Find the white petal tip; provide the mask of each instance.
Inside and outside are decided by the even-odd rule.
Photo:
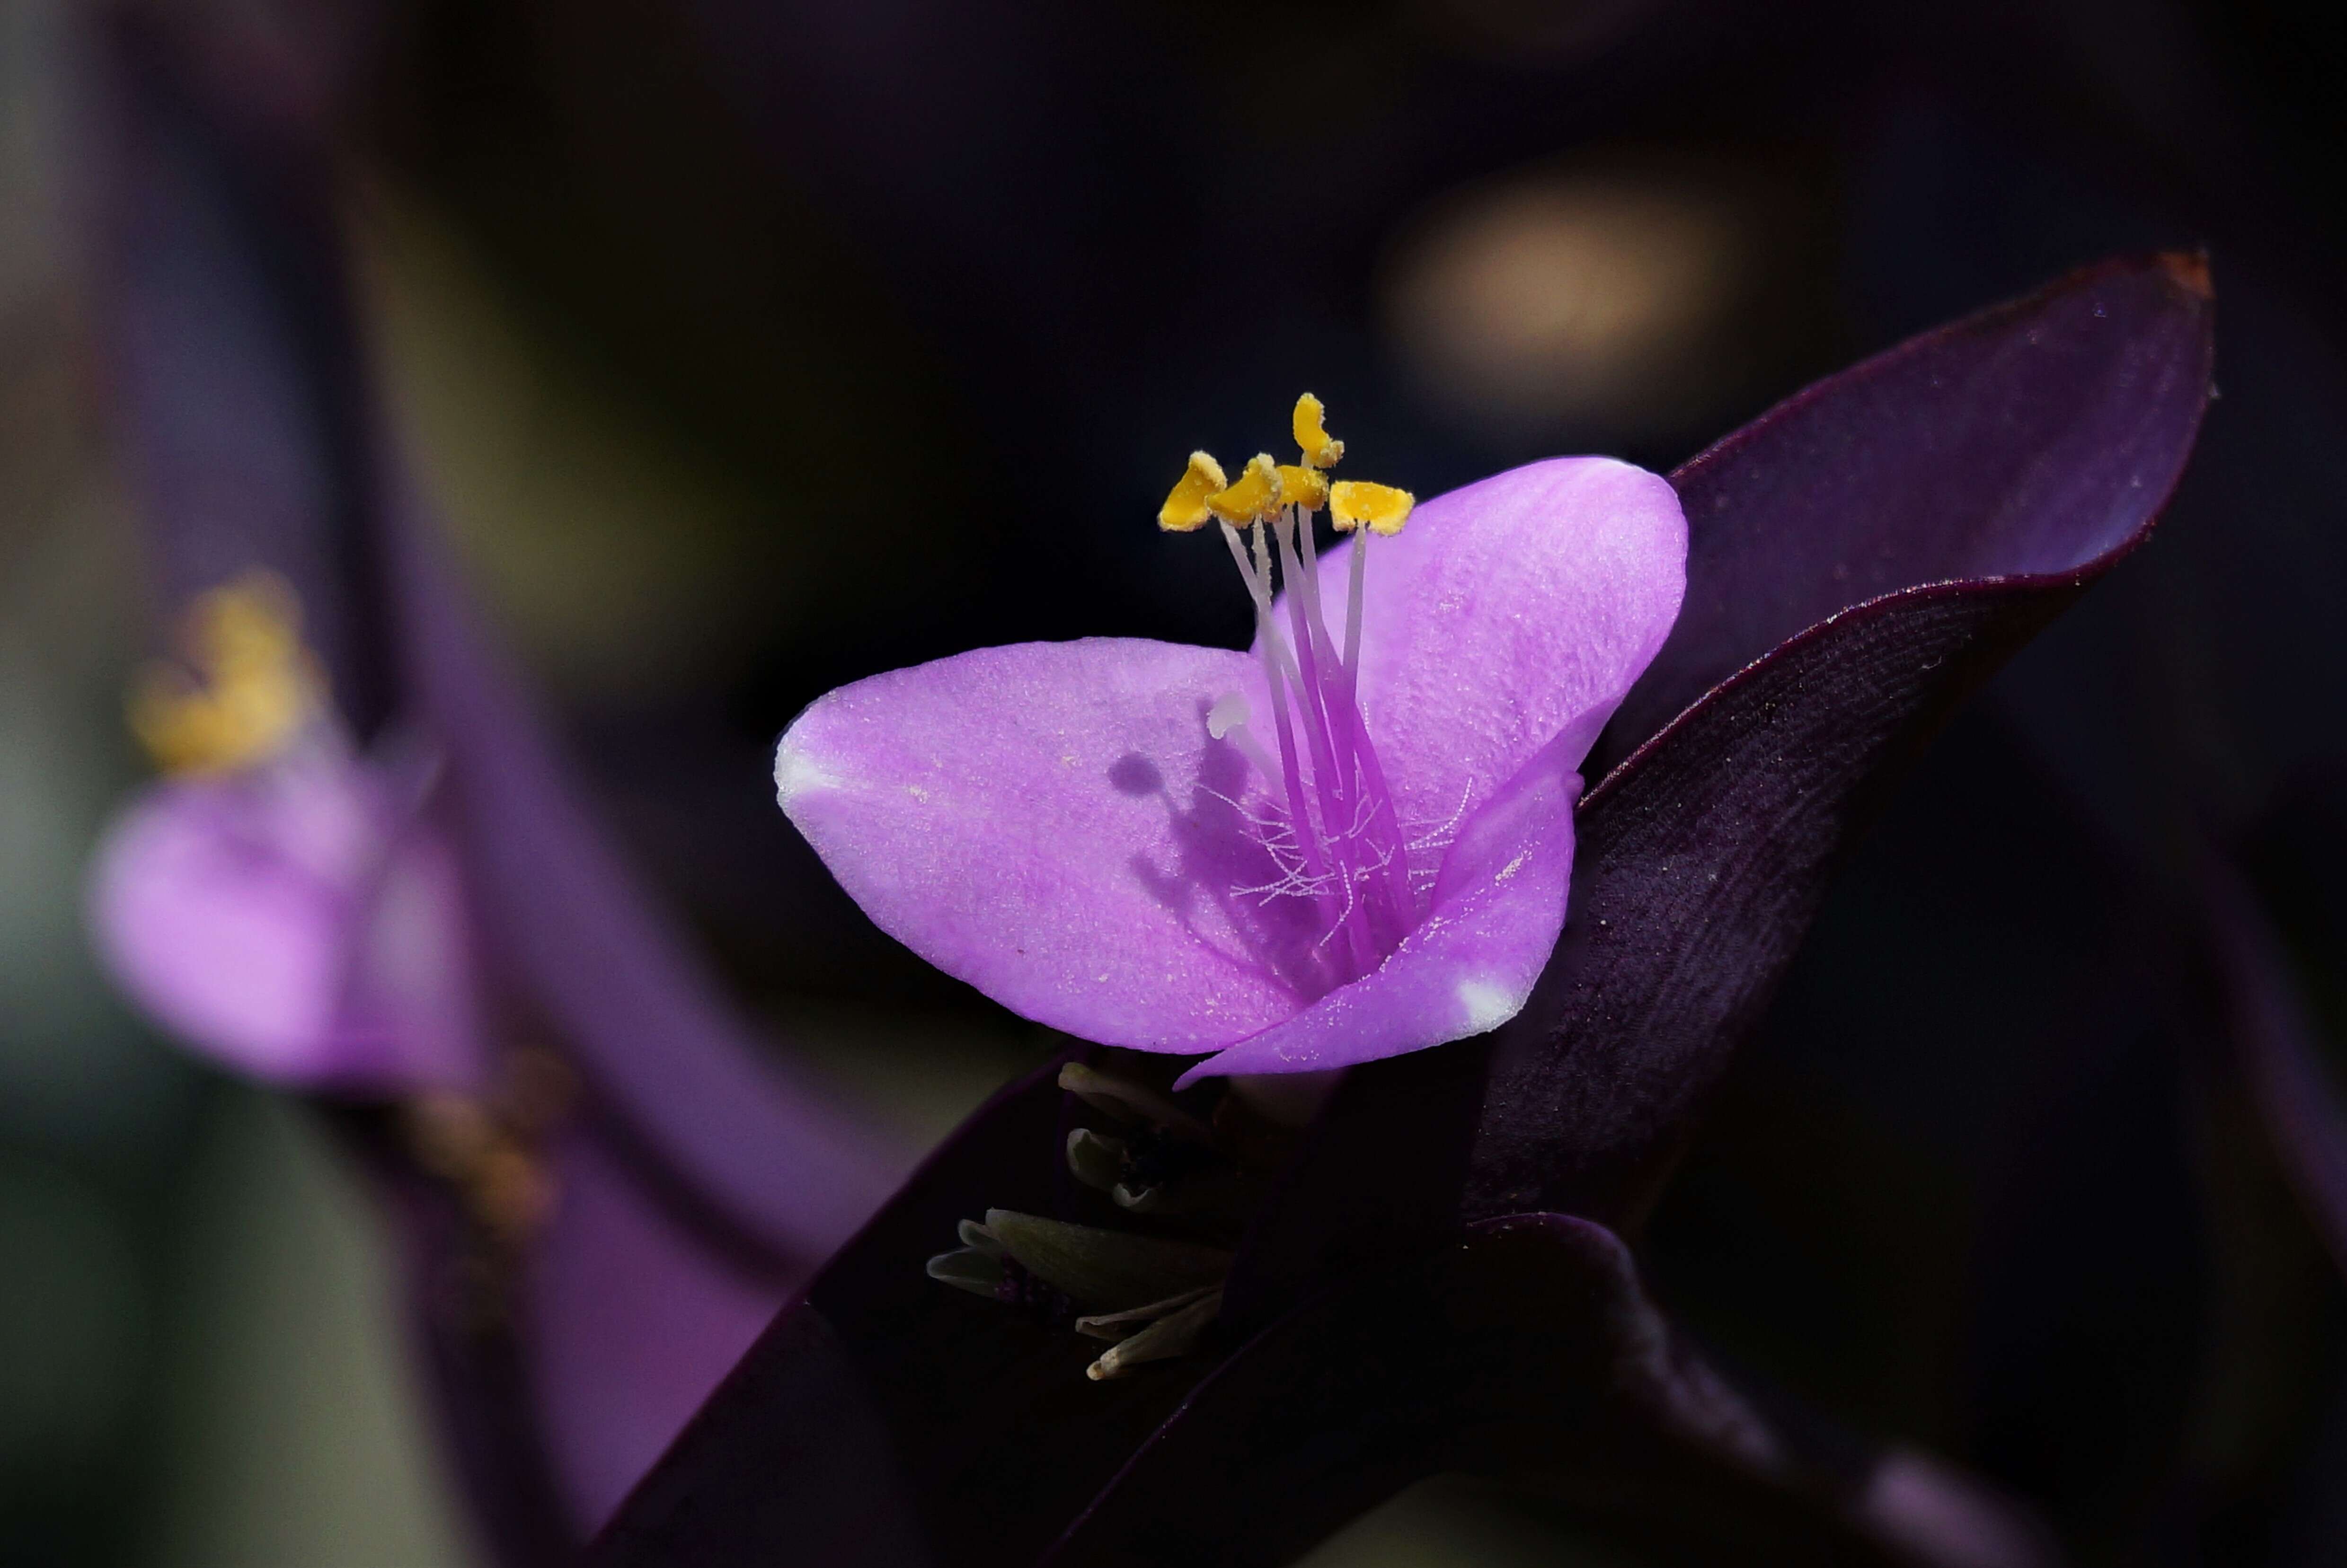
[[[1468,979],[1458,983],[1455,994],[1462,1010],[1462,1020],[1469,1034],[1481,1034],[1505,1023],[1522,1010],[1527,998],[1487,980]]]
[[[838,788],[843,781],[818,764],[804,751],[794,746],[791,737],[786,734],[778,745],[774,769],[774,780],[778,803],[787,812],[797,800],[813,792]]]

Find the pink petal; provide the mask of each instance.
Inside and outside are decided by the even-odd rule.
[[[1471,1037],[1497,1027],[1521,1011],[1554,947],[1564,922],[1574,842],[1573,813],[1582,784],[1572,765],[1586,751],[1604,718],[1594,710],[1532,759],[1465,824],[1443,858],[1428,917],[1376,970],[1322,997],[1297,1013],[1189,1070],[1179,1086],[1207,1075],[1309,1071],[1348,1066]]]
[[[243,778],[165,782],[145,792],[119,817],[97,850],[89,897],[93,934],[102,957],[127,991],[165,1028],[230,1068],[267,1081],[302,1087],[393,1091],[428,1085],[463,1087],[475,1060],[467,999],[448,994],[464,974],[448,961],[462,927],[455,870],[443,846],[415,827],[398,837],[384,794],[362,766],[338,759],[298,759]]]
[[[1448,822],[1461,805],[1477,808],[1567,725],[1585,721],[1590,742],[1659,648],[1676,618],[1685,586],[1687,531],[1676,493],[1664,478],[1610,458],[1553,458],[1512,470],[1425,502],[1398,536],[1373,539],[1367,565],[1360,694],[1368,723],[1406,825]],[[1351,545],[1324,557],[1320,577],[1331,635],[1342,640]]]
[[[1207,737],[1205,716],[1218,697],[1238,690],[1264,706],[1255,661],[1242,652],[1133,640],[1099,639],[987,649],[866,680],[826,694],[796,720],[777,748],[776,782],[780,804],[867,916],[925,958],[1027,1017],[1098,1042],[1167,1051],[1214,1050],[1289,1016],[1317,993],[1314,912],[1306,899],[1243,897],[1233,890],[1276,881],[1277,873],[1239,810],[1261,784],[1232,745]]]

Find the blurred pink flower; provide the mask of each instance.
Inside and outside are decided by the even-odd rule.
[[[121,986],[161,1026],[226,1067],[283,1086],[378,1094],[479,1088],[484,1061],[460,884],[451,848],[419,811],[423,769],[363,762],[329,735],[313,734],[282,755],[233,774],[167,778],[147,788],[114,822],[97,854],[88,904],[97,949]]]

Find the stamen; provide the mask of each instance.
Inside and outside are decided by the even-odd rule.
[[[1269,593],[1265,579],[1267,575],[1258,549],[1256,560],[1251,565],[1246,545],[1242,542],[1236,529],[1228,523],[1224,523],[1223,532],[1245,587],[1260,611],[1269,603]]]
[[[1251,457],[1237,481],[1204,498],[1204,504],[1215,517],[1228,523],[1259,522],[1278,515],[1282,505],[1281,482],[1277,466],[1266,453]]]
[[[1370,534],[1361,533],[1355,536],[1349,567],[1348,600],[1344,664],[1348,672],[1358,677],[1361,632],[1363,621],[1363,599],[1366,560]]]
[[[1202,450],[1192,453],[1185,472],[1174,487],[1158,514],[1159,527],[1165,531],[1194,531],[1206,523],[1212,516],[1206,498],[1226,487],[1228,483],[1219,463],[1210,455]]]
[[[1284,875],[1274,882],[1234,888],[1232,892],[1240,897],[1256,897],[1260,903],[1267,904],[1275,897],[1291,896],[1308,897],[1317,901],[1333,890],[1334,882],[1327,878],[1313,879],[1298,870],[1283,867]]]
[[[1466,814],[1472,793],[1471,783],[1463,788],[1460,803],[1447,819],[1426,833],[1408,841],[1408,848],[1420,850],[1446,847],[1453,841],[1456,828]]]
[[[1364,968],[1373,967],[1414,923],[1406,868],[1382,767],[1358,706],[1352,664],[1337,662],[1319,599],[1317,557],[1308,528],[1298,527],[1302,561],[1291,561],[1291,606],[1301,603],[1325,670],[1320,678],[1328,684],[1322,708],[1349,790],[1358,769],[1361,796],[1372,809],[1358,811],[1350,836],[1369,845],[1368,863],[1348,869],[1346,912],[1348,917],[1357,907],[1365,909],[1376,928],[1367,938],[1376,955]],[[1367,875],[1370,894],[1367,904],[1357,906],[1352,888],[1358,874]],[[1360,616],[1356,605],[1352,618],[1357,626]]]
[[[197,597],[187,612],[183,641],[193,672],[178,665],[159,662],[143,671],[130,695],[128,719],[131,729],[161,767],[172,773],[220,773],[253,766],[281,750],[324,710],[324,673],[299,636],[301,608],[292,587],[274,573],[255,570]]]
[[[1412,493],[1385,485],[1361,481],[1335,481],[1330,487],[1330,508],[1332,523],[1340,531],[1349,532],[1363,523],[1378,534],[1389,536],[1399,532],[1416,506]]]
[[[1225,541],[1256,611],[1257,640],[1278,747],[1276,764],[1253,737],[1247,703],[1234,694],[1216,702],[1207,718],[1210,736],[1232,743],[1261,778],[1285,816],[1274,822],[1233,803],[1269,856],[1279,876],[1258,886],[1230,890],[1240,897],[1310,898],[1326,922],[1319,941],[1338,982],[1366,974],[1390,953],[1415,922],[1417,869],[1358,700],[1368,538],[1399,531],[1416,504],[1409,491],[1364,481],[1330,482],[1322,472],[1344,456],[1344,445],[1327,435],[1324,405],[1308,392],[1295,405],[1291,424],[1303,462],[1280,466],[1258,453],[1233,483],[1209,490],[1204,484],[1221,472],[1201,453],[1161,516],[1161,526],[1190,525],[1198,508],[1223,521]],[[1325,506],[1340,531],[1356,534],[1341,653],[1323,607],[1311,517]],[[1289,603],[1285,629],[1274,619],[1274,553]]]
[[[1280,778],[1289,815],[1308,875],[1317,880],[1323,874],[1325,857],[1309,815],[1286,693],[1288,689],[1303,690],[1302,677],[1273,617],[1269,567],[1260,522],[1253,528],[1254,565],[1250,567],[1245,548],[1241,545],[1235,529],[1225,522],[1225,537],[1255,607],[1258,636],[1280,753]]]
[[[1296,844],[1295,833],[1283,806],[1272,802],[1264,812],[1254,811],[1241,800],[1201,784],[1204,794],[1229,806],[1256,832],[1258,842],[1276,852],[1295,850]]]
[[[1330,437],[1325,429],[1325,408],[1318,397],[1307,392],[1299,397],[1292,415],[1292,433],[1307,464],[1316,468],[1325,469],[1333,466],[1344,455],[1345,444]]]
[[[1368,482],[1337,481],[1331,486],[1332,521],[1342,530],[1356,532],[1348,576],[1348,600],[1345,654],[1340,669],[1342,712],[1370,794],[1378,801],[1389,804],[1393,799],[1358,702],[1359,651],[1364,615],[1363,593],[1368,531],[1358,531],[1358,525],[1366,518],[1374,532],[1390,535],[1399,529],[1416,503],[1409,492]],[[1391,850],[1386,862],[1385,893],[1398,932],[1414,924],[1414,900],[1410,893],[1406,854],[1399,837],[1399,821],[1389,819],[1384,827]],[[1306,533],[1308,579],[1315,621],[1319,622],[1317,557],[1311,557],[1309,533]],[[1343,520],[1339,520],[1337,496],[1346,497]]]
[[[1349,745],[1340,762],[1336,725],[1329,712],[1320,668],[1327,652],[1326,632],[1317,625],[1317,593],[1298,557],[1294,522],[1284,518],[1276,528],[1301,674],[1299,692],[1307,737],[1313,749],[1315,779],[1328,849],[1341,880],[1344,897],[1334,929],[1343,931],[1356,979],[1376,966],[1368,936],[1350,919],[1355,910],[1355,879],[1348,838],[1337,828],[1350,815],[1345,810],[1353,775]]]
[[[1308,513],[1319,510],[1327,505],[1329,492],[1329,483],[1323,474],[1310,466],[1278,465],[1276,469],[1285,500]]]
[[[1409,890],[1406,853],[1392,794],[1358,701],[1360,556],[1356,555],[1353,572],[1354,599],[1348,611],[1348,661],[1337,669],[1338,700],[1336,705],[1345,723],[1348,747],[1361,772],[1365,794],[1377,806],[1377,814],[1364,819],[1359,832],[1378,842],[1385,899],[1383,908],[1396,941],[1415,924],[1415,903]],[[1362,535],[1354,543],[1358,552],[1367,541]]]

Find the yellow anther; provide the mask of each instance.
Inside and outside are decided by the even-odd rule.
[[[1307,392],[1298,398],[1292,417],[1293,433],[1306,465],[1323,470],[1332,466],[1344,456],[1344,443],[1330,437],[1325,428],[1325,408],[1318,397]]]
[[[197,676],[176,665],[159,663],[143,671],[130,694],[129,726],[162,768],[173,773],[218,773],[246,767],[269,757],[312,719],[323,704],[323,676],[299,636],[300,606],[289,584],[274,574],[256,570],[199,596],[188,611],[183,640]]]
[[[1312,512],[1327,506],[1329,482],[1320,471],[1308,466],[1279,465],[1276,469],[1284,502]]]
[[[1266,453],[1251,457],[1237,481],[1206,498],[1204,504],[1215,517],[1233,524],[1267,522],[1278,518],[1283,503],[1281,478],[1276,466]]]
[[[1348,532],[1364,523],[1375,533],[1389,536],[1399,532],[1415,507],[1415,497],[1408,491],[1379,484],[1356,481],[1335,481],[1330,487],[1331,520],[1337,530]]]
[[[1192,531],[1203,526],[1211,516],[1207,498],[1229,486],[1223,469],[1212,456],[1203,451],[1193,452],[1184,473],[1174,487],[1157,516],[1160,528],[1167,531]]]

